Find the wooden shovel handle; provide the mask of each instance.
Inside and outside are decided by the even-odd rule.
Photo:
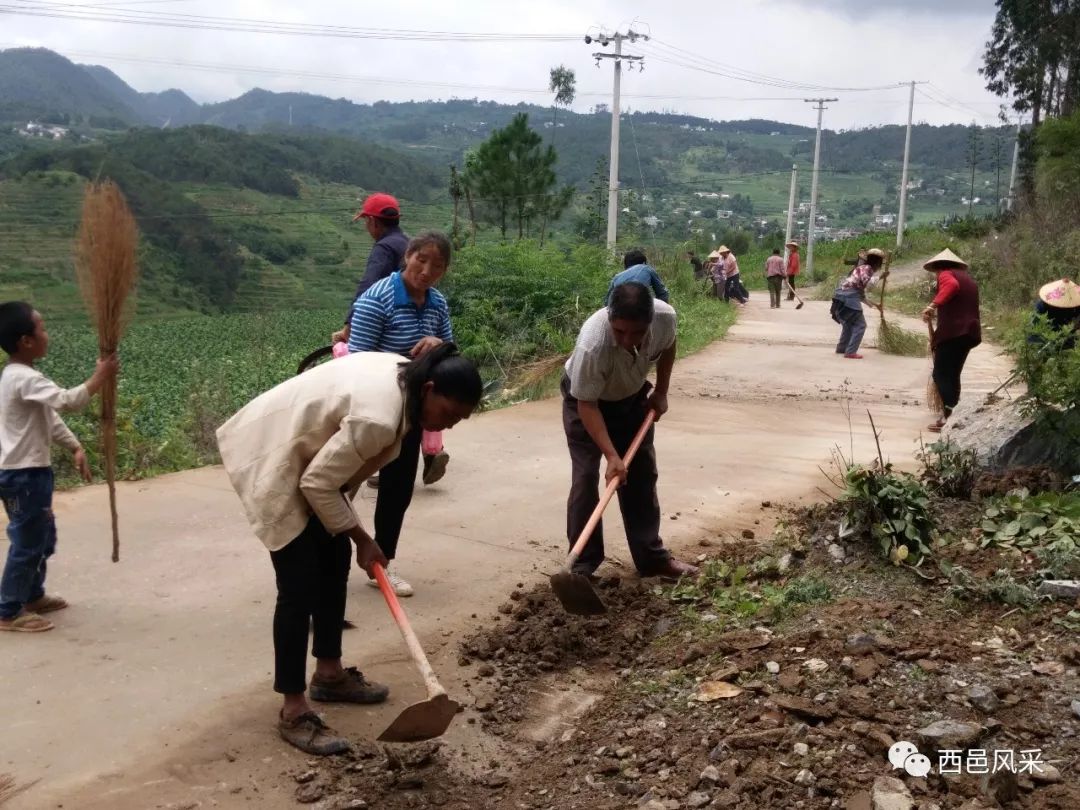
[[[566,569],[570,570],[580,555],[600,520],[606,508],[619,486],[618,478],[613,478],[608,484],[598,504],[571,550],[566,563]],[[656,415],[655,411],[650,409],[622,460],[625,466],[629,468],[647,433],[655,421]]]
[[[405,641],[412,658],[424,680],[429,699],[445,693],[420,644],[386,574],[385,569],[378,563],[373,563],[373,569],[376,581],[394,619]]]

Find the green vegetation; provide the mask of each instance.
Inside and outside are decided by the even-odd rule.
[[[778,622],[787,618],[804,606],[828,602],[833,596],[829,584],[824,580],[811,574],[794,578],[782,584],[763,582],[765,572],[744,566],[732,566],[720,560],[713,559],[702,565],[700,576],[693,580],[685,580],[666,588],[658,586],[655,592],[684,607],[682,617],[684,621],[698,627],[710,627],[722,632],[741,622],[754,621]],[[716,618],[709,618],[704,614],[711,614]]]
[[[1019,490],[1002,498],[996,499],[986,508],[981,528],[983,536],[982,545],[1019,549],[1036,555],[1047,578],[1067,579],[1080,577],[1080,493],[1045,492],[1033,495],[1026,490]]]
[[[962,499],[967,500],[971,498],[980,470],[976,451],[955,446],[947,439],[922,447],[916,455],[923,466],[921,479],[928,489],[942,497]]]
[[[292,311],[141,319],[134,322],[122,344],[123,367],[119,392],[119,469],[121,477],[136,478],[212,462],[217,458],[214,431],[229,415],[256,395],[291,376],[302,356],[324,344],[341,322],[341,307],[318,309],[294,306]],[[584,246],[571,251],[523,243],[471,246],[458,252],[443,285],[454,314],[455,337],[465,352],[481,366],[485,378],[513,385],[520,369],[540,359],[562,357],[571,350],[580,324],[601,306],[610,279],[619,267],[606,251]],[[679,313],[679,339],[684,354],[722,336],[734,319],[734,309],[703,294],[688,268],[665,272]],[[55,322],[46,307],[43,314],[49,322],[53,348],[41,369],[65,387],[89,377],[97,351],[94,333],[84,321]],[[96,421],[93,414],[78,414],[67,420],[84,442],[96,470]],[[62,481],[75,481],[68,461],[58,458]],[[352,288],[344,285],[338,296],[346,301]]]

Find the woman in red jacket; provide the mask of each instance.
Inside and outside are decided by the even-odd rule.
[[[959,401],[961,390],[961,374],[970,351],[981,343],[981,331],[978,288],[974,280],[968,273],[968,264],[947,248],[925,264],[923,268],[937,274],[937,293],[933,301],[923,312],[923,320],[930,324],[936,315],[937,323],[931,347],[933,354],[933,379],[945,408],[942,416],[927,428],[933,432],[940,432]]]

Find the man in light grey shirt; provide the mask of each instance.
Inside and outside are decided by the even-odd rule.
[[[642,576],[676,576],[697,574],[696,568],[672,558],[659,536],[660,510],[656,489],[657,467],[652,427],[628,469],[621,461],[650,408],[659,419],[668,409],[667,395],[676,354],[676,311],[665,302],[654,301],[647,287],[637,282],[628,282],[613,288],[608,307],[593,314],[582,326],[574,352],[567,362],[561,388],[563,396],[563,421],[572,463],[572,483],[568,503],[568,541],[574,544],[598,502],[600,457],[607,459],[605,480],[620,479],[618,495],[628,543],[636,567]],[[576,573],[592,574],[604,559],[602,522],[597,527],[574,568]],[[658,368],[655,390],[646,378],[653,363]]]

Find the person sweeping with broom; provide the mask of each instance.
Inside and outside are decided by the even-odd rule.
[[[864,357],[858,352],[867,327],[866,320],[861,306],[865,303],[880,310],[880,306],[866,299],[866,289],[875,281],[875,274],[881,267],[885,259],[885,252],[877,247],[868,251],[865,262],[856,266],[851,272],[838,286],[833,297],[830,312],[832,319],[843,327],[836,349],[836,354],[843,354],[846,359],[860,360]]]
[[[83,410],[104,385],[116,376],[119,365],[115,354],[99,360],[92,377],[73,389],[61,389],[33,366],[47,354],[50,339],[42,316],[26,302],[0,303],[0,346],[10,358],[0,373],[0,493],[9,521],[7,532],[10,543],[0,585],[0,631],[37,632],[53,630],[54,624],[42,615],[68,607],[65,599],[45,592],[47,561],[56,547],[56,527],[52,509],[54,482],[49,445],[57,443],[73,453],[76,468],[85,481],[90,481],[90,470],[83,447],[56,412]]]
[[[925,264],[923,268],[937,275],[937,292],[933,301],[922,313],[923,320],[931,325],[936,317],[936,328],[932,329],[931,348],[933,359],[932,377],[941,401],[942,413],[938,420],[927,427],[930,432],[940,433],[959,401],[961,390],[961,375],[970,351],[981,343],[981,331],[979,293],[976,283],[968,272],[968,264],[947,248]]]
[[[388,687],[368,681],[358,669],[343,667],[341,645],[352,542],[356,547],[357,564],[373,577],[376,563],[385,567],[387,558],[359,521],[351,501],[362,481],[398,456],[405,436],[417,425],[429,430],[444,430],[469,417],[482,398],[482,382],[476,367],[448,341],[407,362],[393,353],[355,353],[285,381],[248,404],[216,431],[222,462],[255,533],[268,548],[276,576],[277,596],[273,627],[275,659],[274,690],[284,695],[277,728],[282,738],[308,754],[325,755],[344,752],[350,745],[314,712],[307,700],[369,704],[386,700]],[[315,671],[306,696],[306,670],[309,624],[313,626]]]

